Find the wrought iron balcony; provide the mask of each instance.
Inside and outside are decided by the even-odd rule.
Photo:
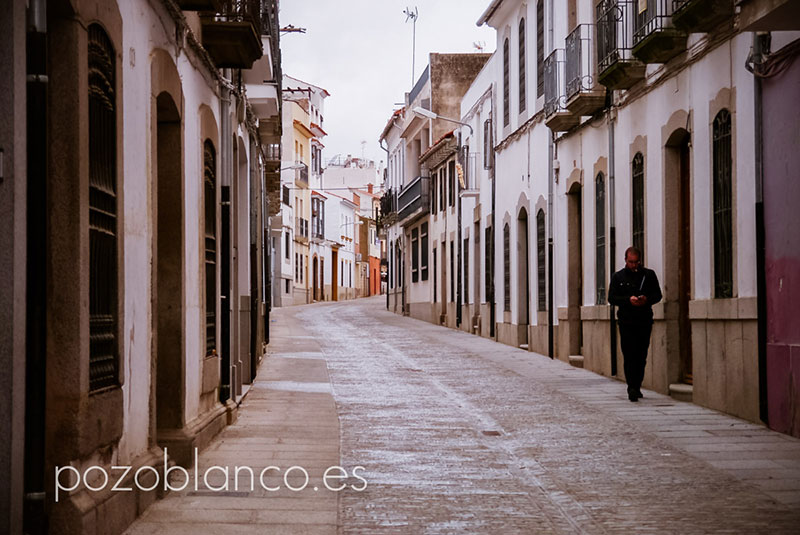
[[[312,219],[312,232],[311,232],[313,240],[325,240],[324,223],[322,218],[318,216],[314,216]]]
[[[687,35],[672,25],[673,0],[646,0],[646,9],[637,11],[634,21],[633,45],[632,54],[645,63],[664,63],[687,49],[686,44]]]
[[[476,197],[480,197],[480,188],[477,164],[479,153],[473,152],[469,153],[469,147],[465,145],[461,150],[459,160],[461,167],[460,172],[457,167],[457,172],[460,183],[462,184],[458,195],[463,198]]]
[[[401,226],[406,226],[414,222],[422,216],[429,214],[430,210],[429,201],[429,177],[418,176],[401,190],[398,199],[398,216]]]
[[[635,13],[634,0],[602,0],[596,5],[598,82],[610,89],[628,89],[645,77],[645,66],[632,55],[632,42],[633,20]]]
[[[254,61],[260,58],[263,54],[261,38],[261,24],[262,20],[261,5],[261,0],[219,0],[220,8],[213,12],[201,15],[203,45],[209,53],[218,68],[233,68],[250,69]]]
[[[395,189],[389,188],[383,195],[380,200],[380,212],[378,218],[378,226],[379,228],[385,225],[392,225],[397,219],[397,201]]]
[[[722,25],[727,21],[732,21],[734,13],[734,0],[673,0],[673,11],[672,20],[675,27],[688,33],[697,32],[709,32]]]
[[[545,123],[552,131],[566,131],[580,123],[580,116],[570,113],[566,107],[565,62],[564,49],[555,49],[544,61],[544,105]]]
[[[295,170],[295,181],[299,186],[304,187],[308,187],[308,167],[305,163],[301,162],[296,162],[296,165],[300,167]]]
[[[605,88],[597,83],[596,68],[596,63],[594,59],[595,41],[595,26],[588,24],[580,24],[566,37],[566,63],[565,67],[566,81],[566,108],[572,113],[579,116],[592,114],[603,106],[605,102]]]

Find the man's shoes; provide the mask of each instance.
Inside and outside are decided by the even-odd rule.
[[[638,402],[638,396],[634,393],[628,395],[629,401],[634,402]]]
[[[640,399],[644,397],[641,391],[642,390],[637,390],[636,393],[637,398],[639,398]]]

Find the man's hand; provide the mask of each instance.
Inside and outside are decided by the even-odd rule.
[[[630,299],[630,303],[634,306],[639,306],[639,297],[635,296],[631,296]]]
[[[638,297],[638,302],[641,307],[647,303],[647,299],[645,295],[642,295]]]
[[[631,296],[630,299],[630,303],[634,306],[643,306],[646,304],[647,300],[645,296],[641,295],[642,296]]]

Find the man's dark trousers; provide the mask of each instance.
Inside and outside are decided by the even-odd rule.
[[[643,379],[652,328],[652,323],[648,322],[633,323],[621,322],[619,326],[624,365],[624,371],[628,387],[628,395],[634,395],[639,392]]]

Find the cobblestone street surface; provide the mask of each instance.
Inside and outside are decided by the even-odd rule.
[[[624,383],[508,346],[387,312],[382,297],[350,303],[324,304],[278,311],[278,322],[295,316],[309,332],[315,332],[328,364],[341,425],[342,464],[365,466],[369,485],[365,493],[345,492],[340,496],[339,524],[342,533],[800,533],[800,441],[746,422],[650,392],[635,406],[626,399]]]
[[[239,420],[227,428],[201,456],[199,465],[305,466],[312,483],[302,492],[174,492],[149,508],[128,533],[354,533],[526,533],[800,533],[800,441],[747,422],[647,391],[639,404],[628,403],[624,383],[492,341],[389,313],[383,297],[340,303],[326,303],[273,310],[271,350],[241,408]],[[339,464],[350,472],[355,466],[365,466],[366,491],[313,489],[326,467]],[[358,482],[351,477],[343,481],[350,486]]]

